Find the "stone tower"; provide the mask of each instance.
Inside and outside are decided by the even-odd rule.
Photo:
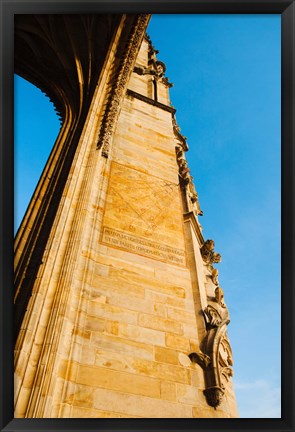
[[[157,53],[145,32],[149,16],[96,16],[109,32],[99,35],[98,44],[101,60],[90,69],[85,51],[98,52],[83,45],[83,36],[76,41],[74,36],[79,28],[89,36],[97,24],[91,17],[63,17],[72,45],[72,52],[63,46],[56,17],[22,17],[16,24],[16,68],[19,73],[41,87],[52,99],[63,121],[61,131],[16,238],[15,258],[16,284],[15,417],[196,417],[237,417],[237,409],[231,380],[233,359],[227,333],[229,315],[218,280],[218,272],[214,265],[222,259],[214,249],[214,242],[203,238],[199,217],[202,213],[194,183],[185,156],[188,149],[185,138],[181,135],[169,97],[170,82],[166,76],[166,65],[156,57]],[[64,85],[58,88],[55,74],[41,70],[40,76],[32,67],[41,56],[43,66],[56,65],[55,54],[64,68]],[[27,33],[55,37],[50,53],[40,50],[45,38],[30,40]],[[24,51],[31,43],[35,57],[29,65]]]

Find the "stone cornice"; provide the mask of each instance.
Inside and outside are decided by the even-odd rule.
[[[128,89],[127,92],[127,96],[129,96],[140,100],[145,102],[149,104],[157,107],[161,109],[171,113],[174,114],[176,111],[174,107],[163,104],[148,97],[138,93],[132,90]]]

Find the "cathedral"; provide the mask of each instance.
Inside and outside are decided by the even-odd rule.
[[[238,418],[233,382],[233,357],[226,329],[230,321],[224,293],[218,282],[218,263],[222,260],[212,239],[204,239],[199,219],[202,215],[201,205],[186,157],[188,143],[181,133],[169,95],[171,84],[166,74],[165,59],[161,58],[146,32],[150,15],[106,14],[102,15],[17,15],[15,19],[15,72],[41,89],[52,101],[61,120],[61,129],[15,239],[15,418]]]

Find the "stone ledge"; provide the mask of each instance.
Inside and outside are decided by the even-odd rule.
[[[140,100],[145,102],[149,104],[157,107],[161,109],[169,112],[175,114],[176,110],[176,109],[171,106],[168,106],[150,98],[136,92],[132,90],[128,89],[127,90],[127,96],[129,96]]]

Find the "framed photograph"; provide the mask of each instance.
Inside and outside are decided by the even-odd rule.
[[[294,344],[293,291],[294,101],[294,1],[158,2],[34,2],[1,0],[1,87],[2,101],[0,257],[1,305],[0,431],[173,430],[294,431]]]

